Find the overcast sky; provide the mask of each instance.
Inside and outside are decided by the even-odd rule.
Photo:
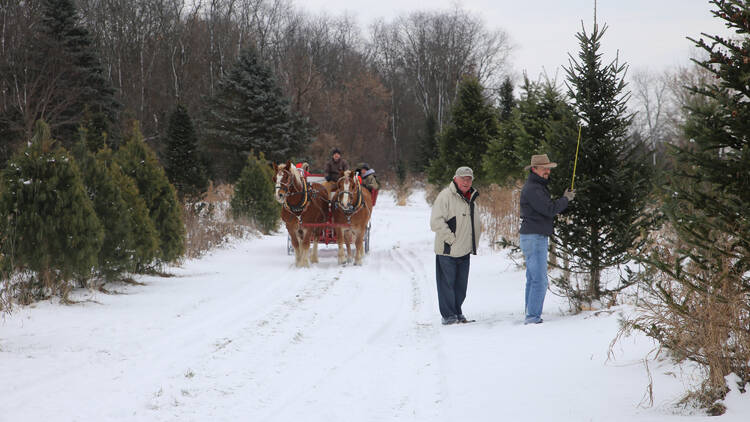
[[[457,3],[461,8],[482,17],[488,29],[502,29],[508,33],[515,47],[512,59],[513,71],[519,76],[524,70],[534,80],[543,70],[551,77],[557,76],[558,81],[564,79],[563,65],[568,66],[568,53],[576,55],[579,48],[574,35],[581,29],[581,20],[589,31],[592,26],[595,0],[337,0],[294,0],[296,5],[314,14],[324,12],[335,15],[346,13],[357,18],[365,36],[369,33],[368,24],[379,17],[387,21],[413,10],[447,10]],[[706,0],[597,0],[597,22],[607,24],[609,28],[602,42],[605,59],[611,60],[619,49],[620,59],[629,63],[631,72],[638,70],[660,71],[673,66],[688,64],[690,56],[696,51],[686,36],[699,37],[701,32],[728,34],[722,22],[710,13],[712,5]]]

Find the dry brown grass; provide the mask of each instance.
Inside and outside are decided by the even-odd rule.
[[[425,199],[431,206],[436,199],[438,195],[445,187],[444,185],[439,185],[427,184],[425,187]]]
[[[394,191],[396,203],[397,206],[407,206],[409,198],[414,191],[414,190],[424,186],[425,184],[423,179],[413,175],[408,175],[403,183],[388,183],[387,186]]]
[[[11,313],[12,308],[11,296],[9,289],[9,282],[4,279],[0,279],[0,315],[7,314]]]
[[[191,204],[185,204],[183,213],[186,230],[186,258],[192,258],[199,257],[208,251],[224,244],[230,239],[242,237],[254,231],[253,227],[247,222],[234,220],[229,213],[230,201],[233,191],[233,185],[223,185],[215,186],[211,185],[203,201]]]
[[[397,187],[395,191],[396,199],[396,206],[406,206],[408,201],[409,196],[410,196],[412,191],[408,184],[405,183]]]
[[[654,246],[652,252],[657,253],[661,261],[670,263],[673,268],[681,268],[681,274],[691,283],[680,282],[667,273],[651,269],[649,282],[645,286],[648,295],[638,300],[638,316],[625,321],[618,338],[634,329],[641,331],[659,341],[661,348],[668,351],[677,362],[691,361],[698,364],[704,375],[704,381],[698,388],[688,393],[681,404],[694,404],[707,410],[710,415],[723,414],[724,408],[718,401],[728,392],[725,377],[733,372],[743,380],[750,381],[750,295],[743,286],[742,275],[733,273],[733,261],[720,255],[705,257],[714,265],[705,265],[692,262],[677,262],[675,243],[669,242],[669,237],[662,231],[659,243]]]
[[[487,236],[491,245],[497,248],[497,242],[503,238],[517,243],[519,238],[520,220],[520,185],[509,187],[500,187],[496,183],[482,189],[477,202],[484,227],[484,232],[483,237]]]
[[[22,270],[11,274],[3,278],[0,282],[0,312],[9,312],[12,307],[13,303],[26,305],[55,296],[60,297],[62,303],[72,303],[69,295],[75,286],[76,280],[62,280],[54,270],[49,270],[39,273],[31,271]]]

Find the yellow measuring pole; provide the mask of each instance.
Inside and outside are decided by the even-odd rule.
[[[574,164],[573,174],[571,184],[571,190],[574,190],[574,185],[575,175],[577,164],[578,153],[580,144],[581,136],[581,126],[579,123],[579,129],[577,145]]]

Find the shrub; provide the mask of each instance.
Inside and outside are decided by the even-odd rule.
[[[134,180],[140,195],[144,200],[149,211],[149,215],[155,226],[159,236],[159,248],[158,261],[167,262],[176,260],[182,256],[184,252],[185,229],[183,224],[181,206],[178,200],[174,187],[169,183],[164,170],[159,163],[153,150],[146,145],[136,122],[127,143],[115,153],[115,160],[122,168],[125,174]]]
[[[232,214],[236,218],[246,217],[263,233],[267,234],[275,230],[279,226],[281,208],[274,198],[273,172],[262,153],[256,158],[252,153],[248,158],[247,163],[235,187],[234,194],[231,201]]]

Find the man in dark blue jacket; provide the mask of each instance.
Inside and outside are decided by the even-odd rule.
[[[548,189],[549,177],[552,168],[557,166],[555,162],[550,162],[546,154],[532,156],[530,165],[525,167],[525,171],[531,169],[528,179],[522,189],[520,199],[520,213],[522,221],[520,231],[520,245],[526,261],[525,324],[535,324],[543,322],[541,316],[548,283],[547,274],[547,264],[549,236],[553,234],[553,218],[568,207],[569,202],[573,200],[576,192],[566,189],[563,197],[553,200]]]

